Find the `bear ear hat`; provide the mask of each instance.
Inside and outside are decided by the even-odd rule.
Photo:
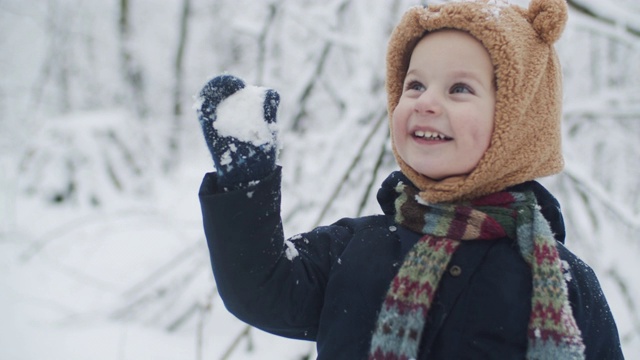
[[[428,32],[446,28],[451,28],[468,32],[482,43],[489,53],[493,63],[496,82],[496,102],[494,118],[494,130],[489,147],[472,172],[439,180],[430,179],[411,168],[397,153],[396,144],[392,143],[394,154],[401,170],[420,191],[420,197],[428,203],[452,202],[474,198],[496,192],[520,183],[560,172],[563,167],[561,140],[562,96],[562,77],[560,63],[553,45],[558,41],[568,21],[567,0],[531,0],[527,8],[509,4],[509,0],[452,0],[445,3],[426,7],[416,6],[408,10],[392,33],[387,50],[387,65],[386,84],[390,126],[393,120],[393,113],[400,99],[411,54],[416,43]]]
[[[568,16],[567,8],[565,0],[531,0],[528,11],[528,18],[533,28],[544,42],[551,44],[555,43],[560,37],[566,24]]]

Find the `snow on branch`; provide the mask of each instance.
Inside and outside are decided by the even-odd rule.
[[[30,195],[54,204],[66,204],[70,203],[80,206],[90,206],[97,207],[126,195],[144,194],[147,190],[147,173],[150,164],[148,151],[141,140],[147,135],[124,113],[113,111],[111,112],[79,113],[54,119],[48,119],[35,138],[28,146],[26,153],[21,162],[21,174],[26,179],[23,190]]]
[[[624,224],[629,227],[640,231],[640,215],[636,214],[632,210],[624,205],[617,202],[612,199],[610,193],[604,189],[598,184],[590,179],[591,177],[583,173],[577,166],[572,163],[567,163],[565,166],[564,172],[575,184],[577,186],[581,188],[593,198],[597,199],[602,204]]]
[[[567,0],[570,8],[587,15],[601,22],[614,26],[614,27],[624,29],[624,31],[637,37],[640,37],[640,26],[638,23],[638,14],[635,14],[627,9],[615,5],[615,2],[607,1],[579,0]]]

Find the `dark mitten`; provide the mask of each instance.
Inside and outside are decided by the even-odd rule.
[[[274,171],[277,152],[277,137],[276,118],[279,101],[279,94],[273,90],[247,85],[239,78],[229,75],[222,75],[214,78],[205,85],[199,95],[201,103],[197,107],[198,115],[205,139],[212,156],[218,177],[218,186],[227,190],[232,190],[245,187],[254,181],[261,180]]]

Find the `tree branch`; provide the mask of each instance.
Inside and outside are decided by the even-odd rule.
[[[351,173],[362,158],[365,149],[387,117],[387,113],[385,109],[381,114],[362,143],[351,163],[342,177],[337,183],[336,187],[328,199],[317,218],[314,227],[319,226],[327,212],[331,207],[331,206],[340,193],[344,185],[347,181]]]
[[[593,18],[603,23],[616,27],[621,27],[625,31],[633,36],[640,37],[640,27],[637,22],[633,23],[629,22],[622,23],[612,15],[604,13],[598,9],[599,5],[589,4],[583,0],[566,0],[570,8],[578,12]]]
[[[384,158],[387,153],[387,146],[388,132],[386,138],[385,136],[385,141],[382,142],[376,162],[372,171],[372,174],[361,199],[360,204],[358,208],[357,215],[361,216],[363,212],[374,186],[379,171],[382,166]]]
[[[251,331],[252,327],[248,325],[243,328],[243,329],[236,337],[220,359],[221,360],[225,360],[229,359],[242,339],[247,338],[247,339],[249,343],[249,347],[252,348],[251,337]]]
[[[173,91],[173,114],[172,129],[168,143],[169,151],[168,157],[164,164],[164,170],[169,171],[174,168],[180,156],[180,135],[182,134],[183,124],[182,114],[183,115],[182,103],[184,72],[183,65],[185,49],[187,41],[189,20],[190,16],[191,0],[183,0],[182,9],[180,20],[178,43],[174,64],[174,73],[175,81]]]
[[[578,188],[582,188],[586,193],[595,198],[614,214],[622,223],[634,229],[640,229],[640,217],[634,216],[634,212],[629,209],[623,209],[619,203],[612,201],[606,191],[600,186],[592,181],[587,180],[586,176],[582,176],[579,171],[570,164],[566,164],[564,173],[563,174],[573,181]]]

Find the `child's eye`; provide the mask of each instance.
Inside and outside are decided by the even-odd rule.
[[[419,91],[423,91],[426,89],[424,85],[421,83],[417,81],[411,81],[406,84],[405,91],[412,90]]]
[[[451,94],[464,93],[468,93],[473,94],[473,91],[471,87],[463,83],[457,83],[451,87],[450,92]]]

